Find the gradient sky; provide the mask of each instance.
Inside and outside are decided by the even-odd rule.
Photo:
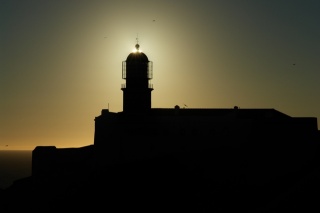
[[[109,108],[113,112],[122,112],[122,97],[121,84],[126,82],[122,79],[122,63],[133,49],[138,35],[140,47],[153,63],[153,77],[152,108],[172,108],[176,105],[186,105],[190,108],[232,108],[236,106],[243,108],[273,108],[293,117],[317,117],[319,127],[320,109],[320,0],[185,0],[140,0],[134,1],[112,0],[18,0],[0,0],[0,139],[0,150],[13,149],[24,149],[33,150],[36,146],[79,147],[93,144],[94,134],[94,118],[100,115],[102,109]]]

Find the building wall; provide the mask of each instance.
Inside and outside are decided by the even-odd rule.
[[[170,113],[154,115],[113,113],[103,109],[101,115],[95,118],[94,144],[87,147],[59,149],[53,146],[38,146],[33,150],[32,161],[32,176],[42,176],[48,174],[58,174],[83,168],[94,162],[98,167],[104,165],[170,154],[181,155],[181,153],[203,153],[215,155],[213,160],[217,162],[227,158],[253,164],[256,160],[261,165],[269,165],[271,160],[276,168],[284,164],[289,168],[289,164],[293,166],[305,161],[314,154],[313,144],[318,144],[320,140],[316,118],[288,118],[284,119],[270,118],[261,118],[257,119],[233,116],[206,116],[186,115],[179,113]],[[191,165],[194,160],[184,158],[182,160]]]
[[[317,128],[317,120],[314,118],[293,118],[289,117],[285,119],[270,118],[266,119],[240,118],[228,115],[219,117],[215,116],[171,115],[127,115],[112,113],[106,111],[95,119],[95,132],[94,145],[100,149],[104,154],[106,161],[116,161],[126,159],[142,158],[166,153],[179,152],[190,152],[198,150],[212,149],[216,147],[236,147],[243,149],[254,144],[267,144],[266,146],[273,146],[279,149],[288,145],[293,146],[303,146],[303,143],[307,143],[312,141],[318,133]],[[298,138],[298,144],[293,145]]]

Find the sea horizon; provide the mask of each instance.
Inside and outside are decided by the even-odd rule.
[[[0,189],[4,189],[10,187],[14,182],[16,180],[31,176],[32,166],[32,151],[34,150],[0,150]]]

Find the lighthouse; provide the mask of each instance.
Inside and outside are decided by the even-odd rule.
[[[135,46],[135,50],[129,54],[126,60],[122,62],[122,79],[125,79],[126,83],[121,85],[121,89],[123,92],[123,113],[144,113],[148,112],[151,108],[151,93],[153,89],[153,86],[150,82],[152,78],[153,74],[153,62],[149,60],[147,56],[140,50],[140,46],[138,42]]]

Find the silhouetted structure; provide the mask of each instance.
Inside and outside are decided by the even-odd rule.
[[[306,209],[305,204],[313,198],[309,196],[299,197],[300,192],[306,194],[320,188],[314,180],[312,187],[305,189],[305,185],[300,182],[308,175],[318,175],[318,153],[319,133],[316,117],[292,117],[273,109],[244,109],[236,107],[221,109],[198,109],[174,107],[170,108],[151,108],[152,76],[152,63],[145,54],[139,51],[139,44],[136,44],[136,52],[130,54],[122,64],[122,77],[127,83],[121,87],[123,91],[123,112],[111,112],[107,109],[103,109],[100,116],[95,117],[94,144],[85,147],[61,149],[51,146],[39,146],[34,149],[32,163],[32,177],[20,181],[29,183],[20,185],[31,186],[22,191],[18,180],[8,192],[17,192],[34,190],[37,199],[52,209],[58,209],[57,203],[66,205],[71,199],[85,202],[88,208],[107,205],[107,210],[119,209],[126,211],[137,209],[147,212],[229,212],[233,210],[244,210],[248,212],[268,212],[272,210],[295,209]],[[101,193],[106,196],[106,200],[99,203]],[[294,184],[298,184],[298,189],[293,190]],[[75,209],[75,205],[69,204],[70,209]],[[315,206],[309,203],[310,208]]]
[[[138,113],[142,113],[146,112],[151,109],[151,93],[153,89],[151,84],[149,82],[152,78],[152,62],[148,60],[148,57],[144,53],[139,51],[139,44],[136,44],[136,51],[129,54],[126,60],[122,64],[122,78],[126,80],[126,84],[122,84],[123,98],[123,112]]]

